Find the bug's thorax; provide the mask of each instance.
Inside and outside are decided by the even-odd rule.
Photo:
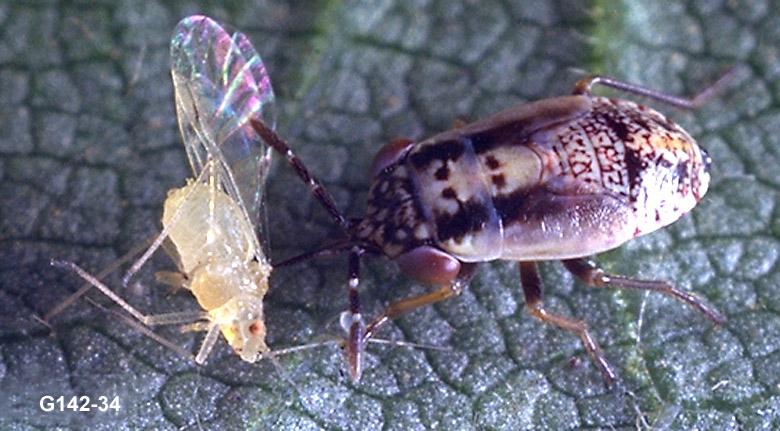
[[[651,232],[676,220],[695,206],[707,190],[709,179],[705,154],[685,131],[656,111],[629,101],[586,96],[563,96],[516,107],[469,125],[442,133],[412,146],[375,176],[369,194],[367,214],[357,230],[359,237],[374,244],[390,257],[396,257],[423,245],[433,245],[464,261],[484,261],[500,258],[516,260],[542,260],[581,257],[611,249],[634,237]]]

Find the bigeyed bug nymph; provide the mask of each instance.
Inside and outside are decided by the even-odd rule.
[[[384,147],[375,157],[366,213],[362,219],[349,220],[336,208],[331,197],[278,135],[259,121],[251,121],[259,134],[289,161],[344,232],[345,238],[315,251],[292,258],[278,265],[341,252],[349,252],[349,308],[341,321],[348,330],[346,351],[351,379],[360,379],[364,345],[384,323],[416,308],[458,295],[473,276],[477,263],[499,259],[517,261],[527,309],[536,318],[576,334],[609,386],[617,376],[584,321],[549,312],[542,301],[542,284],[536,263],[540,261],[561,260],[565,268],[589,286],[657,291],[681,300],[719,325],[726,319],[700,299],[663,281],[639,280],[606,273],[586,257],[615,248],[627,241],[670,224],[692,209],[708,190],[710,158],[682,128],[655,110],[630,101],[593,96],[591,86],[598,84],[686,109],[696,108],[726,83],[733,73],[727,72],[716,82],[690,100],[603,76],[593,76],[578,81],[572,94],[521,105],[418,142],[400,138]],[[384,255],[396,261],[402,271],[416,279],[439,287],[434,291],[390,304],[385,311],[366,325],[361,315],[358,291],[360,257],[365,254]]]

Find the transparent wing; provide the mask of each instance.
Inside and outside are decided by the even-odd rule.
[[[178,121],[190,164],[197,178],[210,158],[215,161],[213,169],[221,187],[241,206],[260,237],[260,246],[268,257],[267,223],[264,205],[265,180],[271,163],[271,148],[265,144],[249,124],[250,118],[261,118],[270,128],[275,126],[274,96],[269,77],[261,59],[245,35],[238,32],[231,34],[209,17],[196,15],[185,18],[176,26],[171,43],[172,72]]]

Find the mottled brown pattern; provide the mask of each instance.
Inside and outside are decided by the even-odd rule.
[[[409,179],[406,167],[401,164],[396,164],[377,175],[369,193],[369,197],[366,214],[358,228],[358,236],[379,246],[390,257],[394,257],[408,250],[433,242],[433,234],[422,214],[414,195],[414,187]]]
[[[512,123],[512,110],[462,128],[444,133],[415,146],[388,171],[379,176],[371,191],[367,215],[360,236],[370,239],[391,257],[424,243],[434,244],[463,260],[487,260],[500,254],[521,260],[524,252],[518,248],[536,249],[539,257],[554,258],[556,253],[570,258],[572,246],[576,255],[590,254],[669,224],[693,207],[706,190],[709,179],[704,158],[693,139],[678,126],[654,110],[628,101],[586,96],[570,96],[534,103],[539,119],[527,108],[517,109],[518,121]],[[533,229],[533,241],[546,243],[543,247],[529,245]],[[572,244],[572,235],[583,239]]]
[[[559,158],[562,174],[587,184],[598,186],[604,192],[627,199],[637,219],[637,234],[649,232],[669,223],[692,208],[703,194],[702,180],[709,181],[701,154],[695,142],[685,131],[658,112],[629,101],[593,97],[593,108],[588,114],[560,129],[550,142]]]

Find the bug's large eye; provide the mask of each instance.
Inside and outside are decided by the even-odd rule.
[[[385,169],[400,159],[413,144],[413,141],[403,138],[399,138],[382,147],[376,155],[373,161],[370,173],[371,173],[372,178],[375,177]]]

